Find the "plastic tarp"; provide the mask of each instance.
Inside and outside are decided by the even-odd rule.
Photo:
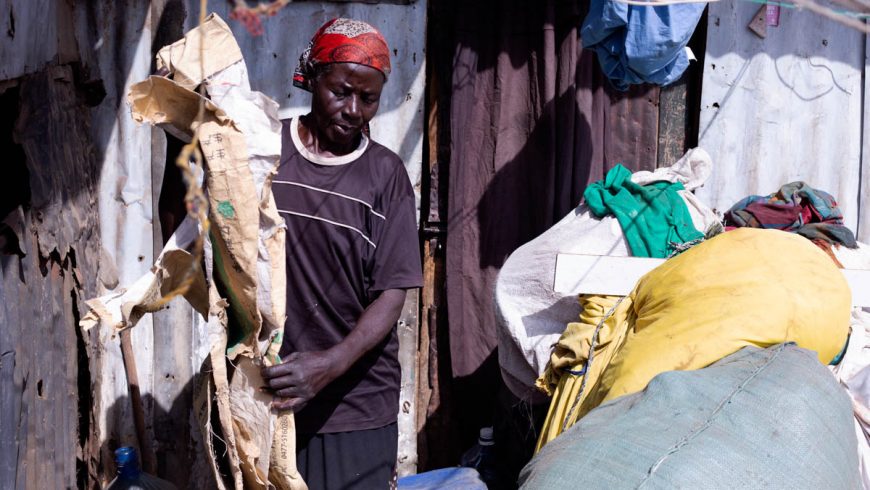
[[[398,481],[398,490],[486,490],[487,486],[481,479],[477,471],[473,468],[457,467],[451,468],[443,468],[401,478]]]
[[[642,277],[633,290],[618,306],[599,330],[604,313],[569,324],[554,350],[548,372],[554,371],[558,381],[539,443],[539,448],[603,402],[642,390],[653,377],[665,371],[702,369],[748,345],[764,347],[785,342],[795,342],[801,347],[814,350],[820,362],[827,364],[841,351],[847,340],[851,307],[851,293],[844,276],[826,253],[801,236],[777,230],[742,228],[716,236],[665,262]]]

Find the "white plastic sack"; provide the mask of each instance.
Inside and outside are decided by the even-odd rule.
[[[830,369],[849,395],[852,401],[855,431],[858,441],[859,463],[864,490],[870,490],[870,313],[867,309],[855,308],[852,313],[850,338],[846,351],[840,363]],[[859,249],[835,248],[833,252],[844,267],[852,269],[870,269],[870,246],[859,242]]]
[[[503,377],[507,385],[516,396],[526,400],[542,400],[543,395],[534,388],[534,383],[543,371],[549,358],[552,345],[556,342],[568,323],[575,320],[581,312],[575,295],[564,296],[553,291],[556,257],[561,253],[629,256],[630,252],[617,219],[611,216],[598,219],[591,215],[584,203],[582,204],[543,234],[514,251],[502,267],[497,280],[495,294],[496,309],[499,321],[499,361]],[[702,185],[712,172],[712,162],[709,155],[701,148],[689,150],[677,163],[651,172],[637,172],[632,175],[632,182],[644,185],[658,181],[681,182],[687,190],[679,192],[686,203],[696,229],[703,232],[719,220],[711,209],[697,199],[690,191]]]

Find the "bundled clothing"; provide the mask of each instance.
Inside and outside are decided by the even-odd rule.
[[[801,181],[785,184],[775,193],[765,196],[753,195],[740,200],[725,215],[726,228],[751,227],[783,230],[799,234],[815,242],[822,242],[836,246],[842,245],[851,248],[857,248],[857,243],[853,233],[844,224],[843,216],[834,197],[823,191],[813,188]]]
[[[642,257],[665,258],[677,249],[677,245],[703,239],[705,235],[694,228],[691,216],[685,203],[677,192],[684,190],[683,183],[666,181],[654,182],[648,185],[639,185],[631,180],[631,172],[619,163],[607,173],[604,180],[591,184],[583,194],[591,212],[598,218],[613,214],[619,222],[633,256]]]
[[[495,304],[499,329],[499,341],[498,354],[502,377],[510,390],[520,399],[546,401],[544,395],[534,388],[534,381],[543,373],[553,346],[566,327],[566,319],[575,319],[585,307],[577,302],[576,294],[554,291],[554,283],[557,257],[560,253],[617,256],[630,256],[631,252],[615,216],[595,218],[584,202],[539,236],[511,253],[499,272],[495,290]],[[632,174],[632,182],[642,185],[665,181],[682,183],[686,190],[676,192],[686,204],[695,229],[704,231],[718,225],[721,219],[691,192],[703,184],[711,173],[713,164],[709,155],[702,148],[693,148],[671,166],[658,167],[655,171],[639,171]]]

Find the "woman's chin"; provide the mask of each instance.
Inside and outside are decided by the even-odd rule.
[[[331,127],[327,134],[331,146],[338,148],[347,148],[355,143],[360,134],[360,131],[351,131],[339,129],[333,129]]]

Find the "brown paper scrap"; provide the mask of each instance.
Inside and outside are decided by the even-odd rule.
[[[218,15],[210,14],[202,25],[190,31],[180,40],[161,49],[157,55],[157,70],[167,70],[173,74],[173,79],[184,88],[193,89],[205,79],[243,59],[241,51],[228,25]],[[201,45],[204,41],[205,47],[202,67],[200,57]]]

